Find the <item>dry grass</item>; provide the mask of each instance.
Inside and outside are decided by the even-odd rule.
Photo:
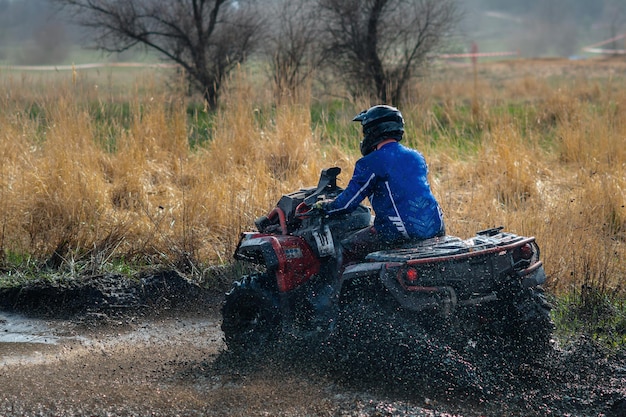
[[[308,106],[298,104],[276,108],[274,117],[261,123],[253,101],[253,90],[244,78],[237,80],[221,111],[217,113],[211,141],[204,147],[192,151],[188,142],[189,125],[186,99],[181,96],[142,94],[139,87],[131,88],[132,93],[113,97],[83,86],[74,78],[47,85],[40,96],[7,76],[3,81],[11,95],[2,103],[0,151],[3,159],[0,175],[3,213],[0,245],[3,255],[31,257],[56,266],[87,261],[93,268],[103,268],[106,263],[122,258],[130,261],[171,264],[183,268],[194,268],[203,264],[228,261],[240,231],[251,226],[255,218],[273,205],[281,194],[316,181],[320,168],[343,161],[346,167],[350,159],[337,149],[328,149],[325,158],[321,157],[319,137],[312,128]],[[114,139],[114,146],[98,144],[103,121],[94,116],[93,107],[109,107],[130,99],[129,126],[107,120],[109,133]],[[37,116],[23,110],[32,106],[38,109]],[[42,85],[34,79],[33,87]]]
[[[518,233],[536,236],[543,250],[543,257],[550,279],[551,288],[556,292],[569,291],[584,285],[624,291],[622,283],[626,274],[626,208],[626,114],[622,111],[626,100],[624,76],[614,76],[626,67],[622,62],[600,63],[596,73],[589,63],[561,63],[561,69],[551,62],[547,69],[539,65],[533,66],[532,71],[540,74],[531,77],[525,72],[531,69],[510,67],[505,89],[498,91],[492,88],[479,89],[478,96],[481,102],[480,119],[465,122],[481,124],[479,146],[475,154],[467,156],[452,152],[452,159],[448,158],[446,149],[434,148],[429,156],[431,167],[446,166],[435,178],[436,189],[446,210],[449,232],[463,236],[479,228],[501,224]],[[467,88],[464,95],[456,90],[454,99],[440,91],[447,108],[459,108],[458,102],[471,100],[472,90]],[[498,65],[494,65],[484,79],[500,86]],[[520,107],[503,114],[498,110],[503,103]],[[458,120],[464,118],[457,112],[452,116]],[[542,70],[550,70],[545,76],[541,75]]]
[[[239,233],[274,204],[282,193],[315,183],[320,169],[334,164],[344,168],[343,181],[347,180],[359,151],[341,146],[342,138],[334,136],[355,128],[348,118],[338,126],[316,125],[311,119],[310,93],[297,103],[274,105],[244,74],[235,79],[213,121],[209,142],[192,150],[187,138],[195,127],[187,112],[188,98],[167,92],[156,79],[144,75],[120,89],[112,75],[97,89],[91,74],[63,74],[43,83],[40,78],[0,74],[0,83],[7,94],[0,99],[0,248],[8,266],[10,259],[30,258],[56,266],[85,264],[96,271],[118,261],[166,264],[191,269],[217,262],[228,262]],[[407,121],[408,143],[424,152],[430,164],[433,187],[445,210],[449,232],[466,238],[480,228],[502,225],[513,232],[537,236],[552,288],[557,292],[582,284],[619,287],[625,276],[626,201],[626,96],[623,63],[521,62],[482,65],[476,85],[470,69],[440,70],[417,88],[414,101],[402,107]],[[106,108],[126,104],[125,117],[102,119]],[[345,105],[360,110],[368,105],[361,103]]]

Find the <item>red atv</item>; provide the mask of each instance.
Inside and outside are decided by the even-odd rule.
[[[339,352],[351,351],[352,360],[360,361],[363,354],[375,362],[371,354],[384,346],[382,355],[389,355],[393,348],[399,358],[415,355],[423,357],[425,353],[449,356],[452,351],[461,352],[482,340],[489,345],[496,339],[505,341],[506,348],[535,355],[549,347],[553,326],[541,286],[546,278],[535,239],[504,232],[499,228],[484,230],[465,240],[450,235],[409,243],[395,249],[369,253],[362,262],[342,267],[338,264],[341,242],[355,232],[372,224],[372,214],[365,205],[351,213],[329,218],[311,208],[317,200],[335,198],[343,190],[335,183],[340,168],[330,168],[322,171],[317,187],[303,189],[283,196],[270,212],[256,221],[258,232],[243,232],[234,255],[235,259],[255,264],[257,273],[245,276],[235,282],[225,298],[222,327],[229,350],[244,353],[269,347],[274,342],[290,337],[339,346]],[[434,337],[447,342],[434,348],[430,341]]]

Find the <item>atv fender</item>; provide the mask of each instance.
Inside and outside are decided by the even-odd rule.
[[[435,313],[438,313],[445,317],[451,316],[456,310],[458,299],[456,292],[451,286],[418,286],[406,288],[401,284],[399,280],[397,267],[387,267],[381,271],[380,279],[385,287],[392,295],[405,309],[418,312],[429,310]]]
[[[380,275],[385,268],[385,262],[367,262],[365,263],[360,263],[352,265],[348,265],[345,269],[342,275],[342,280],[345,282],[353,279],[358,277],[371,276],[376,276]]]
[[[380,280],[383,285],[397,302],[405,309],[412,311],[419,312],[429,310],[436,312],[446,317],[450,316],[455,312],[458,302],[457,296],[455,290],[449,286],[417,287],[408,290],[401,285],[397,278],[397,273],[399,264],[395,264],[380,262],[372,262],[348,266],[341,277],[344,283],[360,277],[369,276],[373,276]]]
[[[319,272],[321,264],[310,247],[302,237],[289,235],[267,235],[251,233],[243,233],[235,252],[235,259],[247,261],[266,266],[268,272],[276,276],[276,282],[279,292],[285,292],[290,291],[302,285]]]
[[[526,289],[538,287],[544,284],[546,280],[546,274],[541,261],[534,264],[528,268],[517,274],[521,280],[522,287]]]

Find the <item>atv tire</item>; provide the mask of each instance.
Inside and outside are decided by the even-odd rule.
[[[246,276],[234,283],[232,288],[226,295],[222,310],[222,323],[221,327],[229,350],[235,353],[243,353],[250,354],[261,353],[267,349],[270,344],[278,338],[280,327],[280,315],[278,304],[270,291],[261,286],[264,276],[254,276]]]
[[[484,396],[484,383],[477,369],[443,341],[434,336],[399,308],[395,308],[392,300],[378,300],[357,298],[343,303],[339,317],[335,341],[336,357],[341,365],[344,375],[351,379],[356,377],[368,381],[383,381],[391,386],[402,389],[410,389],[413,394],[416,388],[413,382],[420,379],[426,392],[454,392],[478,398]]]
[[[526,351],[533,351],[536,353],[543,354],[548,352],[551,346],[551,342],[554,325],[551,319],[550,314],[551,307],[547,301],[542,290],[538,288],[529,290],[526,298],[525,298],[515,305],[516,313],[514,327],[517,331],[514,335],[519,343],[526,348]]]
[[[499,352],[514,368],[513,364],[531,363],[544,358],[552,349],[551,343],[554,326],[550,316],[550,307],[541,288],[521,290],[514,296],[507,299],[503,299],[493,306],[490,312],[491,316],[498,318],[486,333],[476,335],[484,351],[491,352]]]

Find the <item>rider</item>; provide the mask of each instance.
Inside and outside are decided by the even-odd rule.
[[[401,113],[397,108],[385,105],[376,105],[356,115],[352,120],[361,122],[363,130],[363,138],[359,145],[363,157],[356,162],[353,175],[346,189],[332,201],[320,202],[315,206],[330,215],[348,213],[356,208],[367,196],[375,213],[374,225],[359,231],[351,237],[343,241],[343,264],[360,259],[372,251],[387,249],[412,240],[418,240],[445,235],[445,228],[441,209],[431,190],[427,177],[428,171],[426,161],[421,153],[400,144],[404,133],[404,120]]]

